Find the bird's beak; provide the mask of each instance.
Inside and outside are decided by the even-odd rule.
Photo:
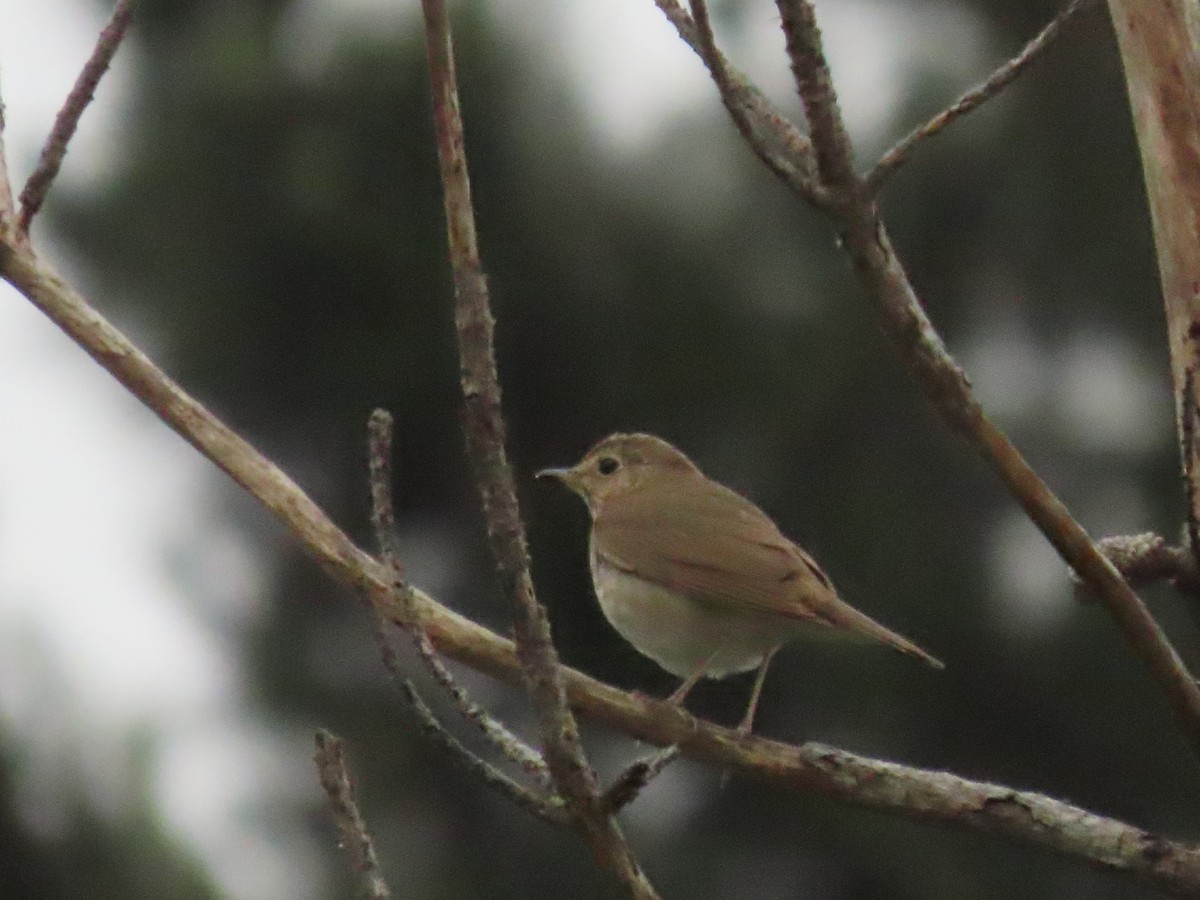
[[[586,497],[578,472],[573,468],[562,468],[557,467],[540,470],[535,474],[535,478],[553,478],[559,481],[575,493]]]

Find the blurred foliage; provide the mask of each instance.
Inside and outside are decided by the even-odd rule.
[[[616,153],[584,118],[561,59],[506,19],[506,4],[458,4],[456,41],[481,241],[493,291],[510,442],[527,512],[538,581],[566,661],[623,686],[666,692],[673,681],[621,642],[603,620],[587,587],[584,510],[569,495],[529,483],[536,467],[570,461],[615,428],[655,431],[686,448],[711,474],[752,495],[825,564],[847,598],[948,661],[941,678],[888,653],[794,649],[782,654],[768,682],[758,730],[785,740],[813,739],[1050,793],[1179,836],[1196,836],[1197,778],[1162,701],[1098,608],[1074,606],[1056,629],[1005,611],[995,536],[1016,509],[981,462],[943,428],[890,352],[823,222],[784,192],[740,145],[713,94],[711,109],[672,118],[642,155]],[[458,426],[457,376],[440,196],[419,33],[358,30],[297,38],[291,3],[145,0],[136,34],[141,70],[118,175],[100,195],[55,201],[54,224],[101,275],[100,306],[156,336],[171,374],[290,471],[356,538],[368,542],[363,440],[369,410],[384,405],[397,417],[399,499],[414,578],[456,609],[505,630],[506,606],[494,583]],[[1062,424],[1055,383],[1040,383],[1003,424],[1089,526],[1174,529],[1179,512],[1161,316],[1137,159],[1110,31],[1095,9],[1011,92],[921,149],[888,189],[884,207],[912,280],[955,351],[968,355],[1001,323],[1013,322],[1036,358],[1054,360],[1090,334],[1114,335],[1163,390],[1149,451],[1131,452],[1087,441]],[[386,871],[403,897],[610,897],[582,845],[485,792],[421,741],[378,666],[359,607],[256,514],[244,526],[278,554],[270,614],[245,638],[261,717],[285,726],[329,726],[347,738]],[[734,781],[683,763],[628,814],[633,839],[666,897],[1111,898],[1140,896],[1139,887],[1042,853]],[[1059,4],[974,1],[990,43],[979,77],[1041,27]],[[932,68],[911,74],[914,89],[886,132],[897,136],[953,99],[965,86]],[[202,895],[142,879],[157,843],[140,843],[141,860],[100,828],[80,862],[106,851],[127,862],[125,897]],[[697,690],[695,711],[733,722],[749,685],[738,679]],[[351,895],[326,815],[307,811],[330,853],[328,897]],[[597,759],[610,771],[638,750],[629,741],[589,730]],[[472,680],[503,717],[524,721],[518,694]],[[76,897],[65,882],[46,877],[19,896]],[[58,852],[19,832],[6,844],[29,856]],[[1195,633],[1175,628],[1194,662]],[[1178,615],[1168,595],[1155,608]]]
[[[43,798],[19,798],[14,783],[29,761],[16,750],[5,745],[0,748],[0,846],[0,895],[13,898],[80,897],[114,900],[135,897],[169,897],[181,900],[207,900],[218,895],[210,877],[167,832],[147,783],[139,784],[127,810],[116,818],[96,809],[80,778],[65,777],[66,784],[56,784],[57,804],[46,804]],[[134,747],[132,756],[148,762]],[[40,820],[40,827],[31,825],[30,819]],[[28,818],[17,812],[34,813]]]

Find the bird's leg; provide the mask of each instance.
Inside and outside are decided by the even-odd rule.
[[[777,646],[765,654],[759,666],[746,712],[742,720],[737,727],[736,731],[741,736],[749,735],[752,731],[753,721],[769,664],[778,648]]]
[[[697,667],[671,695],[664,701],[672,705],[681,706],[687,695],[703,675],[719,651],[718,649],[703,659]]]

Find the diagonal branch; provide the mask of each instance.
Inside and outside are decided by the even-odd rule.
[[[535,596],[523,522],[504,445],[505,429],[493,342],[494,321],[477,242],[451,38],[444,0],[422,0],[436,134],[455,294],[455,322],[458,339],[467,446],[482,501],[491,549],[515,617],[515,633],[528,691],[536,709],[546,762],[558,790],[601,865],[613,872],[631,897],[657,897],[613,816],[604,807],[597,778],[586,758],[576,722],[568,705],[546,612]]]
[[[1012,839],[1056,851],[1097,867],[1124,873],[1175,896],[1196,896],[1200,889],[1200,850],[1040,795],[861,757],[818,745],[791,746],[754,737],[742,737],[660,702],[629,695],[566,668],[558,670],[573,707],[633,736],[661,746],[677,744],[685,755],[788,789],[821,794],[862,807]],[[523,661],[512,643],[443,607],[419,591],[403,601],[394,589],[392,572],[358,548],[288,476],[169,379],[154,363],[97,312],[24,242],[0,234],[0,274],[161,419],[262,503],[333,577],[364,592],[380,612],[399,623],[415,614],[437,648],[470,666],[516,684],[524,679]]]
[[[8,240],[15,235],[15,210],[11,184],[9,176],[4,136],[6,123],[5,116],[5,108],[2,95],[0,95],[0,238]]]
[[[316,750],[315,757],[320,782],[327,795],[341,838],[339,844],[350,856],[353,870],[358,877],[362,895],[370,900],[389,900],[391,893],[381,873],[371,837],[355,801],[353,784],[345,760],[342,740],[322,728],[315,735]]]
[[[374,637],[386,670],[401,693],[426,739],[442,748],[452,761],[489,788],[510,800],[516,805],[560,826],[573,826],[573,821],[558,796],[547,796],[522,784],[473,752],[442,725],[428,706],[411,680],[406,678],[384,631],[386,620],[373,605],[371,611]],[[402,616],[408,624],[403,627],[425,634],[414,614],[416,601],[409,587],[407,592],[397,589],[392,595],[397,601],[397,619]]]
[[[415,604],[413,589],[404,577],[392,500],[393,482],[391,471],[392,443],[392,417],[386,410],[375,409],[368,422],[368,447],[372,520],[383,561],[393,574],[393,588],[407,614],[405,628],[431,675],[450,697],[461,716],[476,727],[505,756],[537,779],[543,787],[551,781],[545,762],[538,753],[471,699],[442,662],[414,612]],[[375,628],[378,643],[386,666],[397,680],[407,685],[407,693],[415,695],[415,688],[403,677],[383,629]],[[375,620],[380,620],[377,611],[372,610]]]
[[[896,170],[906,162],[918,145],[938,134],[948,126],[999,94],[1045,52],[1060,35],[1064,26],[1078,12],[1095,0],[1073,0],[1024,47],[1017,55],[1000,66],[981,84],[966,92],[948,108],[940,112],[923,125],[913,130],[887,151],[864,178],[869,192],[876,193]]]
[[[730,65],[723,55],[714,47],[711,56],[703,52],[702,42],[704,38],[698,25],[684,10],[677,0],[654,0],[656,5],[675,29],[682,40],[698,54],[712,72],[715,67],[721,74],[725,87],[718,83],[723,99],[747,111],[743,122],[734,119],[740,130],[743,124],[750,128],[756,142],[755,151],[764,151],[763,162],[780,176],[796,184],[798,190],[803,183],[816,188],[812,147],[807,137],[775,107],[767,97],[742,73]],[[710,26],[708,43],[712,43]]]
[[[673,744],[634,762],[625,769],[605,792],[604,797],[605,808],[614,813],[631,804],[646,786],[680,756],[680,747]]]
[[[423,732],[429,740],[445,749],[453,760],[471,775],[518,806],[556,825],[567,827],[573,826],[574,822],[559,797],[544,797],[518,783],[491,764],[477,756],[444,728],[420,696],[411,681],[401,678],[399,683],[407,701],[417,718]]]
[[[469,699],[437,656],[420,619],[416,592],[404,578],[399,558],[399,543],[391,500],[392,486],[390,461],[392,445],[391,415],[377,408],[369,420],[369,454],[372,522],[381,548],[384,565],[391,578],[391,595],[394,600],[393,619],[410,635],[422,658],[436,679],[451,696],[461,714],[479,728],[489,740],[511,759],[546,783],[546,767],[540,756]],[[366,592],[373,635],[385,668],[400,691],[427,739],[441,747],[464,770],[517,805],[559,825],[571,825],[572,821],[558,797],[547,797],[523,785],[474,753],[443,727],[411,681],[405,676],[385,631],[386,620]]]
[[[668,704],[628,694],[567,668],[561,670],[572,706],[595,720],[658,746],[679,745],[683,755],[789,790],[821,794],[857,806],[1007,838],[1029,845],[1052,850],[1095,867],[1124,873],[1173,896],[1193,897],[1200,893],[1200,848],[1149,833],[1130,825],[1037,794],[857,756],[815,745],[792,746],[756,737],[739,738],[733,731],[699,720]],[[0,273],[95,360],[167,424],[257,499],[332,577],[366,594],[382,614],[401,625],[406,614],[392,587],[390,571],[355,546],[294,481],[172,381],[33,252],[0,243]],[[522,682],[523,671],[512,643],[413,590],[419,620],[437,649],[475,669],[514,684]]]
[[[1109,0],[1108,5],[1116,37],[1141,159],[1163,299],[1182,467],[1185,476],[1189,541],[1194,555],[1200,553],[1200,446],[1196,439],[1196,379],[1200,366],[1200,55],[1200,13],[1194,0],[1166,0],[1152,4],[1122,0]]]
[[[705,0],[691,0],[692,16],[690,20],[674,0],[656,0],[657,4],[685,41],[689,43],[706,65],[725,105],[739,131],[758,157],[769,169],[817,206],[824,202],[823,192],[816,180],[811,143],[798,129],[773,107],[745,76],[730,67],[727,60],[717,47]]]
[[[804,107],[817,162],[817,169],[822,185],[829,190],[843,194],[847,200],[857,192],[858,180],[854,170],[852,145],[841,112],[812,5],[808,0],[777,0],[789,58],[799,94]]]
[[[820,177],[833,202],[822,207],[833,221],[856,274],[902,361],[950,428],[967,439],[999,476],[1037,527],[1109,611],[1134,653],[1143,661],[1169,701],[1178,728],[1195,753],[1200,755],[1200,689],[1146,607],[1059,499],[1040,478],[1002,431],[984,413],[962,368],[951,355],[924,310],[894,250],[874,202],[853,170],[852,149],[837,101],[810,0],[777,0],[792,66],[807,114]]]
[[[21,232],[28,233],[32,221],[40,209],[65,157],[68,145],[75,132],[81,117],[93,98],[97,85],[107,70],[122,41],[133,13],[133,0],[117,0],[110,20],[101,32],[93,51],[57,116],[53,127],[43,146],[37,165],[22,190],[18,226]]]

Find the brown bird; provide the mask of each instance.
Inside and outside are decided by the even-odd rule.
[[[941,670],[942,662],[841,600],[827,576],[804,550],[783,535],[773,521],[752,502],[704,475],[679,449],[649,434],[614,434],[600,441],[573,468],[541,470],[537,475],[555,477],[585,499],[591,516],[590,562],[594,586],[601,608],[616,630],[635,648],[684,681],[667,701],[679,705],[701,677],[718,678],[758,667],[749,705],[737,730],[749,734],[769,662],[782,644],[807,634],[845,634],[879,641]]]

